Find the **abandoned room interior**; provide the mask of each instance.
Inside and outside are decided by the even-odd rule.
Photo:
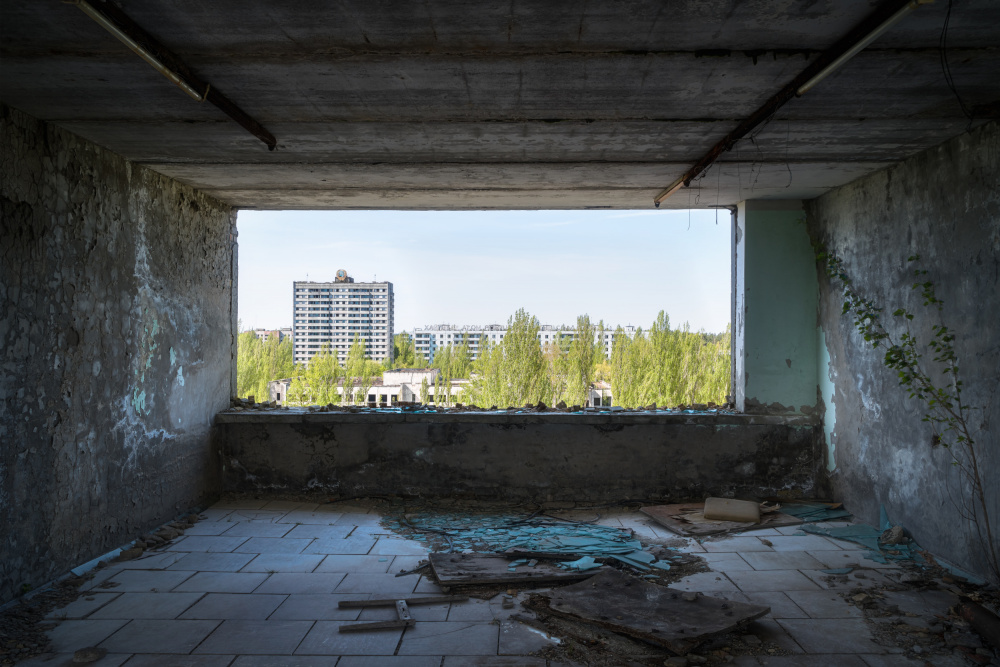
[[[1000,400],[1000,4],[989,0],[612,1],[600,3],[338,2],[254,3],[177,0],[7,1],[0,10],[0,204],[0,659],[4,664],[247,665],[997,665],[997,555],[1000,536]],[[380,410],[234,409],[239,210],[389,210],[710,209],[732,226],[732,390],[726,410]],[[749,500],[760,517],[720,524],[705,499],[730,507]],[[654,299],[661,286],[626,285]],[[608,233],[630,235],[627,217]]]

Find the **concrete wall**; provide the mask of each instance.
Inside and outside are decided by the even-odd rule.
[[[922,306],[919,294],[910,289],[913,277],[906,258],[917,253],[944,304],[943,322],[954,329],[966,402],[986,409],[973,419],[986,457],[982,473],[991,495],[990,512],[1000,520],[1000,469],[996,434],[1000,419],[1000,331],[1000,127],[993,122],[874,175],[862,179],[809,203],[808,210],[811,236],[839,254],[859,290],[883,307],[893,335],[903,332],[890,315],[899,306],[916,313],[911,330],[925,343],[938,316]],[[958,564],[984,572],[983,562],[976,557],[971,528],[961,518],[955,503],[963,495],[947,449],[931,447],[932,428],[920,420],[925,414],[922,403],[909,398],[894,374],[882,366],[882,355],[865,344],[852,326],[853,319],[841,314],[843,298],[824,275],[820,280],[820,384],[826,405],[825,428],[835,490],[849,508],[870,523],[877,522],[880,504],[885,506],[891,519],[902,523],[924,547]]]
[[[816,316],[817,290],[814,255],[806,226],[806,218],[802,202],[795,200],[757,200],[739,203],[735,221],[734,306],[734,393],[737,409],[752,413],[791,414],[812,414],[817,403],[816,342]]]
[[[400,414],[358,415],[289,412],[277,414],[227,413],[217,416],[225,435],[224,479],[227,491],[246,492],[275,491],[350,496],[393,494],[433,497],[470,497],[524,501],[565,500],[617,501],[630,498],[701,498],[708,494],[749,497],[781,494],[824,495],[820,428],[804,418],[731,416],[609,415]]]
[[[211,422],[215,413],[227,406],[233,377],[235,248],[235,216],[229,207],[68,133],[5,106],[0,106],[0,445],[0,603],[128,541],[142,531],[212,497],[218,490],[218,456],[213,451]]]

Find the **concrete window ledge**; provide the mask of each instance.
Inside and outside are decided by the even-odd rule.
[[[225,490],[231,492],[273,492],[344,497],[383,495],[472,498],[523,501],[565,500],[599,502],[629,499],[687,499],[710,495],[807,497],[827,494],[822,462],[821,430],[813,418],[803,416],[609,413],[588,415],[557,413],[508,414],[488,413],[324,413],[288,410],[218,413],[215,423],[222,435]]]

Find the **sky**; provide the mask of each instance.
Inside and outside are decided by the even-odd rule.
[[[357,281],[392,281],[395,299],[395,333],[431,324],[481,325],[503,323],[519,308],[524,308],[544,324],[571,324],[584,313],[610,327],[629,324],[648,328],[660,310],[666,310],[673,328],[687,322],[693,331],[723,332],[730,319],[730,252],[731,220],[727,210],[659,211],[247,211],[238,212],[239,271],[238,306],[242,329],[291,327],[293,280],[332,281],[336,270],[343,268]]]

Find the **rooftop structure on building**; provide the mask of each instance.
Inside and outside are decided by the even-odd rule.
[[[452,345],[456,346],[468,343],[471,359],[478,359],[482,344],[487,342],[493,346],[502,342],[508,330],[506,325],[500,324],[478,325],[465,325],[439,324],[415,328],[413,334],[415,353],[430,361],[438,349]],[[575,339],[577,335],[576,329],[572,327],[548,325],[540,325],[538,335],[539,343],[544,348],[548,346],[556,346],[562,341]],[[610,357],[618,327],[605,329],[597,333],[606,356]],[[633,338],[637,327],[629,325],[621,328],[625,335]]]
[[[364,343],[367,357],[377,361],[392,359],[394,305],[393,286],[391,282],[356,282],[341,268],[332,282],[294,281],[293,288],[294,363],[306,363],[323,349],[327,349],[343,364],[356,337]]]

